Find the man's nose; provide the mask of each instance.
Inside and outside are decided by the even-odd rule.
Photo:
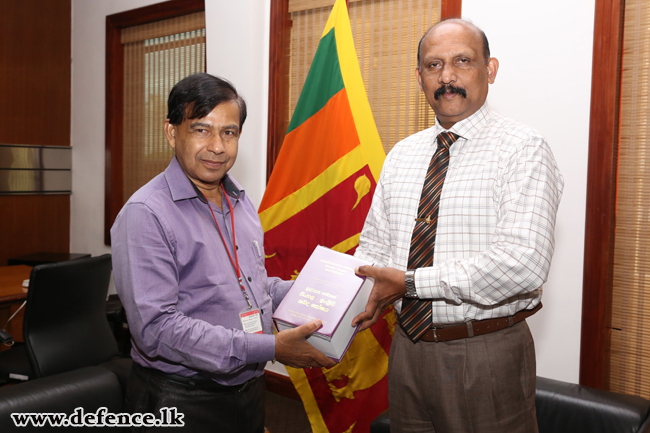
[[[438,80],[440,84],[448,84],[456,82],[456,75],[454,67],[450,63],[445,63],[442,67]]]
[[[219,154],[224,152],[225,150],[223,139],[221,136],[217,136],[212,138],[208,144],[207,149],[208,150],[214,153]]]

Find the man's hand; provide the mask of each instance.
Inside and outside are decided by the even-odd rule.
[[[332,368],[336,363],[326,356],[305,340],[323,325],[320,320],[315,320],[295,328],[282,331],[275,335],[275,359],[283,364],[296,368],[319,367]]]
[[[374,279],[375,283],[371,292],[365,311],[354,318],[351,326],[355,326],[359,323],[363,322],[360,327],[359,331],[365,330],[377,322],[381,314],[385,308],[396,300],[401,298],[406,294],[405,279],[405,272],[392,268],[381,268],[370,266],[360,266],[355,271],[357,275],[370,277]]]

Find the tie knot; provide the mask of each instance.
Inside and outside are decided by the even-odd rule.
[[[439,146],[444,148],[449,149],[452,144],[460,137],[456,134],[452,132],[447,131],[440,133],[437,137],[437,141]]]

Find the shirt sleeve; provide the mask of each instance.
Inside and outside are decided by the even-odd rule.
[[[416,288],[420,298],[430,299],[441,298],[457,304],[468,302],[483,305],[495,305],[517,296],[523,296],[541,287],[547,278],[554,249],[554,229],[557,211],[562,194],[564,182],[547,143],[541,138],[531,138],[523,143],[503,164],[498,177],[495,194],[497,223],[489,249],[464,259],[452,259],[431,267],[417,269],[415,275]]]
[[[127,312],[130,330],[137,348],[146,358],[179,364],[195,370],[217,373],[233,373],[249,364],[268,361],[274,359],[275,341],[274,335],[258,334],[248,334],[238,329],[229,329],[189,317],[177,309],[179,294],[179,271],[173,253],[176,246],[173,231],[149,207],[141,203],[131,203],[126,206],[118,217],[111,231],[114,275],[117,290]]]
[[[354,255],[372,263],[378,267],[385,267],[390,265],[391,246],[390,235],[390,228],[385,195],[388,191],[385,187],[385,177],[387,174],[389,163],[387,158],[374,192],[373,199],[360,236],[359,245]]]
[[[277,310],[276,309],[284,298],[293,284],[293,281],[284,281],[277,277],[269,277],[268,280],[269,293],[273,303],[273,311]]]

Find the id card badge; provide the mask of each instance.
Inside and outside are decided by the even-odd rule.
[[[259,309],[246,309],[239,313],[243,331],[247,333],[262,334],[263,330],[261,321],[261,317]]]

